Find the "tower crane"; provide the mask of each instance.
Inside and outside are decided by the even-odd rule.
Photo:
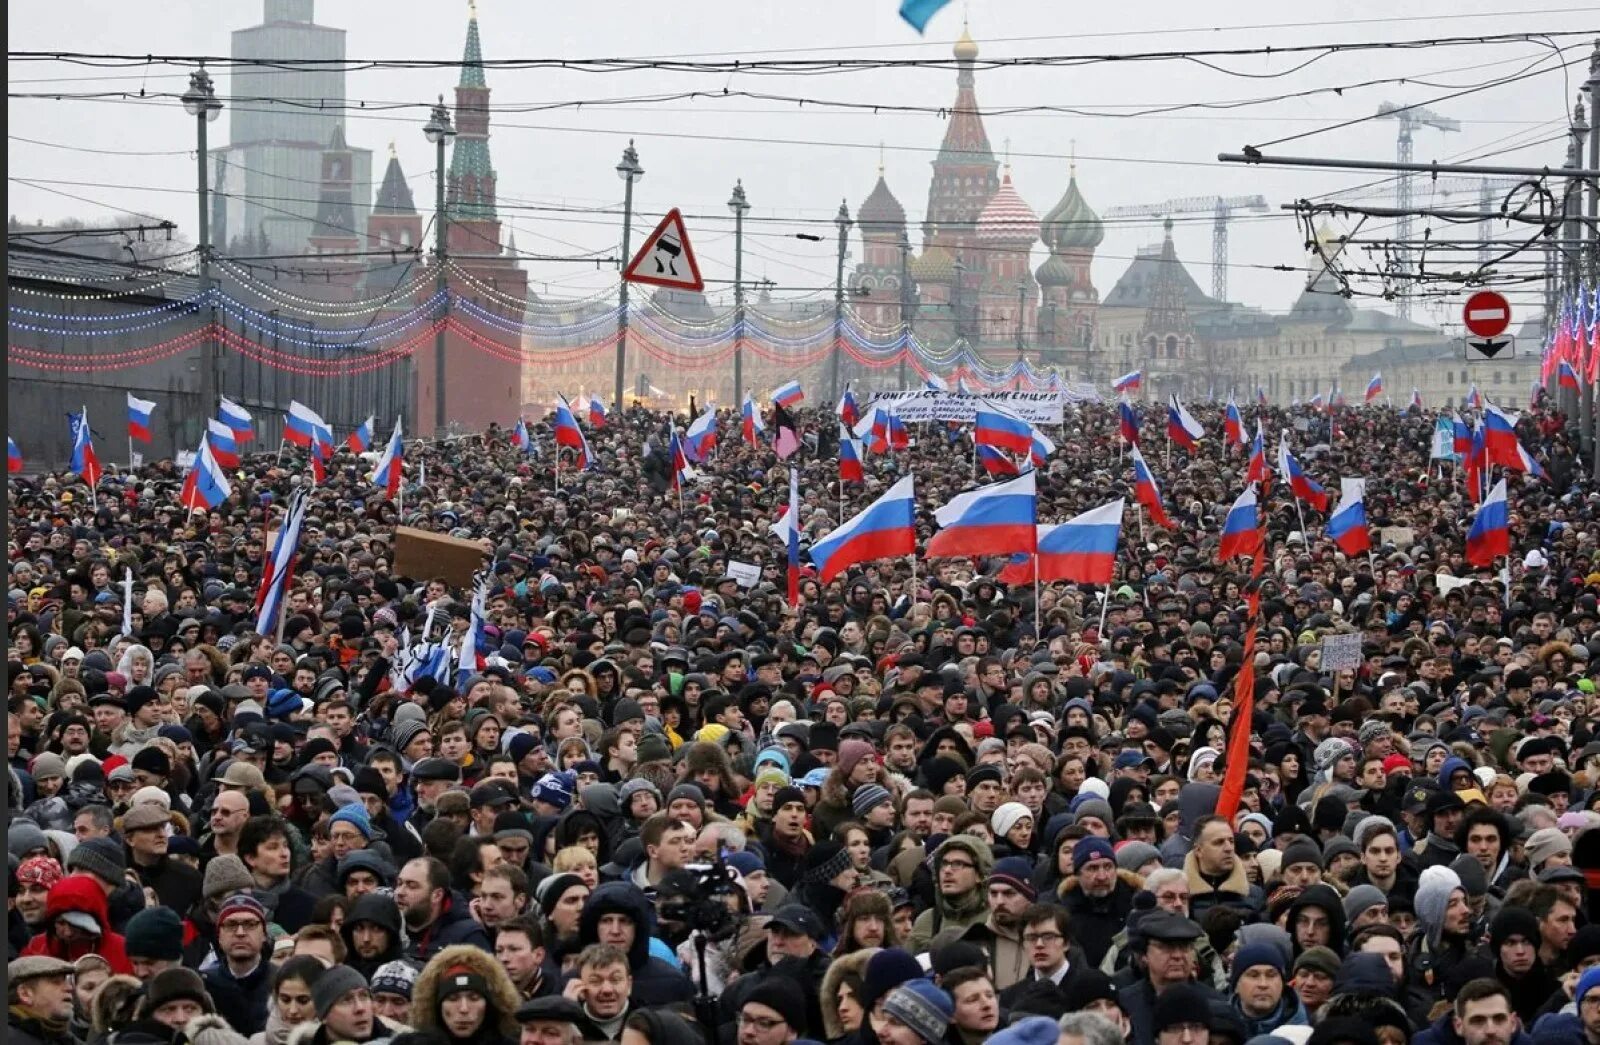
[[[1262,195],[1227,196],[1200,196],[1171,199],[1158,203],[1130,205],[1110,208],[1105,213],[1105,218],[1148,217],[1166,217],[1177,214],[1213,213],[1212,297],[1220,302],[1227,300],[1228,218],[1233,211],[1242,210],[1259,213],[1270,209]]]
[[[1413,131],[1419,127],[1430,127],[1443,132],[1459,132],[1460,121],[1442,116],[1431,110],[1420,106],[1400,106],[1384,101],[1379,107],[1377,117],[1397,120],[1398,125],[1397,160],[1401,165],[1413,163]],[[1395,206],[1400,213],[1398,220],[1398,234],[1402,245],[1396,255],[1402,271],[1408,266],[1410,253],[1407,244],[1411,235],[1412,177],[1411,172],[1401,171],[1396,181]],[[1396,298],[1396,312],[1402,318],[1410,318],[1410,301],[1408,296],[1402,294]]]

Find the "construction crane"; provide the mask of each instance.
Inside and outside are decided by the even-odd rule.
[[[1397,161],[1401,165],[1413,163],[1413,131],[1419,127],[1430,127],[1443,132],[1459,132],[1460,122],[1440,115],[1421,106],[1401,106],[1386,102],[1380,105],[1376,117],[1394,119],[1398,122]],[[1409,264],[1409,243],[1411,231],[1412,187],[1411,173],[1402,171],[1396,181],[1395,206],[1400,213],[1398,221],[1398,235],[1402,245],[1396,256],[1400,269],[1406,271]],[[1396,300],[1396,311],[1401,318],[1410,319],[1410,299],[1402,293]]]
[[[1212,297],[1219,302],[1227,300],[1228,244],[1228,218],[1233,211],[1242,210],[1259,213],[1270,209],[1262,195],[1231,196],[1200,196],[1172,199],[1159,203],[1122,206],[1110,208],[1105,213],[1105,218],[1156,217],[1165,218],[1173,214],[1213,213]]]

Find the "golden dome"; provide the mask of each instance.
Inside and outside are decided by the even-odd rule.
[[[975,59],[980,52],[977,45],[971,36],[965,23],[963,24],[963,32],[953,48],[953,54],[957,59],[969,61]]]

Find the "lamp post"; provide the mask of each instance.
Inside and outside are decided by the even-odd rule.
[[[434,438],[444,438],[447,422],[446,387],[445,333],[443,321],[447,313],[447,282],[445,264],[447,252],[446,185],[445,155],[447,142],[457,134],[441,93],[423,129],[426,139],[436,147],[435,282],[436,289],[435,376],[435,411]]]
[[[621,257],[625,267],[631,259],[631,215],[634,183],[643,178],[644,172],[631,139],[615,169],[625,184],[624,217]],[[620,283],[618,329],[614,382],[614,408],[621,411],[624,395],[626,356],[626,343],[629,320],[629,284],[624,278]]]
[[[189,89],[180,97],[186,112],[196,118],[197,140],[198,251],[201,295],[208,301],[211,288],[209,228],[209,206],[207,125],[218,118],[224,104],[216,97],[212,81],[202,64],[190,77]],[[217,398],[217,346],[215,337],[208,333],[202,344],[201,383],[202,431]],[[215,305],[212,301],[209,325],[214,323]]]
[[[838,241],[835,298],[834,333],[829,369],[829,402],[837,401],[839,394],[839,381],[842,362],[840,356],[842,345],[842,319],[844,300],[844,268],[848,244],[848,231],[852,224],[846,201],[842,201],[835,220],[838,231]]]
[[[740,179],[736,183],[727,205],[735,220],[735,341],[734,364],[734,404],[741,404],[743,399],[742,347],[744,329],[744,298],[742,282],[742,231],[744,216],[750,207]]]

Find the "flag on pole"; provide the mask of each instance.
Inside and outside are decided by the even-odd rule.
[[[741,408],[741,437],[744,442],[754,447],[760,447],[759,437],[765,433],[765,427],[752,397],[747,393]]]
[[[590,398],[588,408],[590,426],[598,430],[604,427],[607,419],[607,412],[602,399],[597,396]]]
[[[511,444],[516,448],[529,455],[536,453],[536,449],[531,432],[528,427],[524,418],[519,415],[510,438]]]
[[[1280,435],[1278,467],[1284,481],[1290,488],[1294,496],[1319,511],[1327,512],[1329,499],[1325,489],[1310,478],[1288,447],[1286,431]]]
[[[1007,477],[1020,475],[1020,470],[1016,464],[1002,452],[992,447],[979,445],[976,449],[978,463],[988,475]]]
[[[773,408],[775,433],[774,448],[779,460],[786,460],[800,448],[801,444],[798,425],[787,407],[781,403],[775,403]]]
[[[1365,479],[1344,477],[1341,481],[1341,497],[1328,519],[1326,534],[1347,556],[1354,557],[1369,551],[1372,547],[1364,505]]]
[[[669,439],[669,455],[671,460],[672,472],[671,489],[675,490],[681,490],[686,481],[693,477],[693,470],[677,432],[673,430]]]
[[[1246,481],[1260,483],[1263,489],[1270,487],[1272,476],[1265,453],[1264,431],[1259,417],[1252,442],[1246,477]]]
[[[1420,413],[1423,409],[1423,400],[1419,389],[1414,387],[1411,392],[1411,397],[1407,408]]]
[[[555,419],[553,430],[554,440],[558,448],[565,446],[574,449],[577,457],[576,465],[579,470],[587,469],[593,463],[586,438],[578,424],[571,407],[564,396],[558,395],[556,400]]]
[[[127,397],[128,413],[128,438],[148,443],[152,440],[150,425],[152,412],[156,405],[155,401],[145,400],[128,393]]]
[[[223,396],[220,401],[218,418],[233,431],[236,445],[253,439],[253,416],[238,404]]]
[[[1256,400],[1258,407],[1265,408],[1268,404],[1267,394],[1263,388],[1258,386],[1256,393]]]
[[[1040,581],[1068,581],[1077,583],[1107,585],[1112,581],[1126,501],[1121,498],[1083,513],[1044,532],[1041,526],[1037,544],[1037,576]]]
[[[180,503],[191,511],[199,509],[213,509],[224,502],[231,493],[231,487],[225,471],[214,455],[207,436],[203,436],[194,463],[181,490]]]
[[[1505,412],[1491,402],[1484,405],[1483,422],[1488,464],[1520,469],[1519,442],[1514,430],[1519,419],[1516,415]]]
[[[1383,385],[1381,373],[1375,373],[1366,387],[1364,401],[1366,403],[1370,403],[1383,393]]]
[[[78,414],[68,414],[72,446],[69,464],[69,470],[79,475],[91,489],[97,486],[102,474],[102,469],[93,445],[91,428],[87,418],[87,408],[83,405]]]
[[[1167,434],[1172,441],[1190,452],[1196,451],[1199,440],[1204,437],[1204,428],[1187,410],[1174,392],[1169,398]]]
[[[18,473],[22,471],[24,466],[23,459],[20,450],[14,440],[8,436],[8,473]]]
[[[1030,423],[995,409],[986,403],[980,403],[976,411],[975,442],[981,446],[988,446],[1022,455],[1031,454],[1033,429]]]
[[[292,493],[270,555],[265,564],[262,579],[255,602],[257,617],[255,629],[258,634],[275,635],[279,615],[295,571],[298,555],[298,548],[307,508],[308,492],[305,487],[298,487]]]
[[[1139,440],[1139,420],[1138,415],[1132,404],[1125,400],[1121,400],[1118,407],[1119,415],[1119,426],[1121,438],[1129,445],[1137,445]]]
[[[920,33],[925,32],[926,25],[933,15],[947,4],[950,0],[900,0],[899,13],[903,19]]]
[[[1036,425],[1032,431],[1032,438],[1027,465],[1034,468],[1042,467],[1050,455],[1057,450],[1056,444],[1041,430]]]
[[[373,473],[372,480],[375,485],[383,489],[390,500],[396,499],[401,486],[403,466],[403,445],[401,420],[397,417],[392,435]]]
[[[772,402],[777,405],[789,408],[796,406],[804,400],[804,394],[800,381],[796,380],[787,383],[773,392],[772,397]]]
[[[296,401],[292,400],[286,415],[282,439],[292,445],[309,449],[313,447],[318,438],[318,430],[327,426],[318,413]]]
[[[458,692],[466,692],[467,682],[485,666],[485,650],[489,649],[486,631],[486,611],[492,572],[486,569],[477,575],[470,607],[469,623],[463,634],[456,669],[455,685]]]
[[[225,469],[233,469],[239,466],[240,456],[234,439],[233,430],[219,420],[212,419],[207,422],[207,443],[215,460]]]
[[[1465,403],[1465,408],[1476,410],[1481,410],[1483,403],[1482,397],[1474,383],[1470,387]]]
[[[1230,824],[1238,810],[1246,783],[1249,764],[1254,706],[1255,675],[1254,664],[1257,635],[1260,596],[1257,590],[1247,597],[1249,623],[1245,633],[1241,666],[1234,676],[1233,707],[1224,760],[1224,773],[1215,811]]]
[[[1142,382],[1142,370],[1137,370],[1123,375],[1114,380],[1112,386],[1114,392],[1121,394],[1136,392],[1140,389]]]
[[[849,385],[847,384],[841,396],[836,412],[842,424],[853,430],[861,418],[860,410]]]
[[[789,470],[789,494],[788,511],[789,525],[786,537],[788,596],[791,607],[800,606],[800,554],[799,543],[800,507],[798,469],[792,466]]]
[[[1153,523],[1168,529],[1176,529],[1175,525],[1166,514],[1163,507],[1159,488],[1136,443],[1130,450],[1130,454],[1135,476],[1135,499],[1150,513]]]
[[[1230,508],[1224,521],[1218,552],[1218,562],[1225,564],[1233,558],[1254,555],[1260,538],[1256,488],[1254,484],[1248,484]]]
[[[1481,567],[1491,567],[1497,558],[1508,555],[1510,551],[1509,518],[1506,481],[1503,477],[1493,487],[1475,513],[1466,541],[1466,558],[1469,564]]]
[[[1483,496],[1484,474],[1489,466],[1483,419],[1479,417],[1474,423],[1468,450],[1463,465],[1463,476],[1467,484],[1470,498],[1475,503],[1479,503]]]
[[[1559,361],[1557,370],[1559,387],[1565,388],[1575,391],[1580,391],[1580,378],[1575,368],[1564,359]]]
[[[683,443],[684,452],[691,463],[701,463],[707,458],[717,442],[717,429],[715,408],[708,408],[691,422],[686,431]]]
[[[1244,441],[1242,416],[1231,393],[1225,407],[1224,428],[1224,440],[1226,446],[1243,445]]]
[[[845,523],[812,544],[810,551],[812,561],[818,570],[819,581],[825,584],[854,565],[879,559],[915,554],[915,503],[914,476],[909,474],[892,486],[887,492]]]
[[[375,420],[375,415],[370,415],[347,437],[346,444],[351,452],[359,454],[368,450],[372,443]]]
[[[839,479],[841,483],[851,482],[864,483],[864,470],[861,458],[861,443],[852,436],[848,428],[841,425],[839,436],[840,447],[839,466]]]
[[[1034,552],[1036,545],[1037,507],[1036,473],[1029,471],[1014,479],[985,486],[957,495],[933,513],[941,529],[925,545],[926,558],[951,557],[971,557],[1018,552]]]

